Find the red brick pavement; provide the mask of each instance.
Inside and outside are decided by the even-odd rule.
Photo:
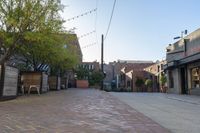
[[[52,92],[38,96],[36,95],[28,96],[24,96],[12,101],[0,102],[0,132],[3,133],[169,133],[169,131],[159,125],[147,117],[105,92],[90,89],[86,90],[74,89],[64,91]]]

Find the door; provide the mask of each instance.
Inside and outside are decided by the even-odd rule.
[[[180,69],[181,77],[181,94],[187,94],[187,76],[186,69],[187,68],[183,67]]]

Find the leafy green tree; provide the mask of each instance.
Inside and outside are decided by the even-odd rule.
[[[59,0],[0,0],[0,44],[2,57],[1,55],[0,60],[0,64],[3,64],[10,59],[10,57],[14,54],[16,50],[20,49],[26,50],[28,49],[27,53],[32,54],[30,48],[34,47],[35,49],[39,49],[42,47],[49,48],[46,46],[53,45],[57,45],[59,44],[54,42],[60,42],[61,37],[55,37],[55,35],[59,33],[63,33],[64,30],[63,25],[64,22],[59,13],[64,7]],[[40,46],[34,46],[38,44]]]
[[[104,74],[102,72],[98,71],[93,71],[91,74],[90,79],[89,77],[89,82],[91,86],[94,85],[100,85],[101,82],[104,78]]]
[[[153,84],[153,81],[149,79],[148,78],[145,82],[145,86],[146,85],[148,90],[152,88]]]
[[[160,78],[160,82],[163,87],[167,81],[167,78],[163,73]]]
[[[42,64],[42,65],[46,64],[50,65],[54,74],[58,72],[54,72],[58,70],[61,71],[63,71],[70,68],[73,68],[77,62],[77,53],[73,51],[75,49],[73,45],[69,43],[68,42],[68,41],[63,38],[62,41],[58,41],[61,39],[59,39],[52,44],[52,43],[45,42],[41,43],[34,44],[34,42],[28,45],[23,45],[17,52],[17,57],[20,55],[24,57],[19,59],[21,59],[25,62],[29,64],[29,65],[26,66],[32,66],[36,72],[39,66],[37,65]],[[56,40],[57,36],[58,38],[62,35],[51,35],[54,39],[51,41]],[[71,36],[66,34],[68,40]],[[67,47],[66,44],[66,43],[68,43]]]
[[[148,87],[152,87],[153,83],[152,80],[148,79],[145,81],[145,85]]]
[[[77,79],[82,80],[88,80],[89,79],[90,71],[87,69],[83,67],[79,66],[75,71],[77,76]]]
[[[160,78],[161,90],[161,92],[166,92],[166,90],[165,85],[167,81],[167,78],[163,73]]]
[[[64,74],[67,70],[72,69],[74,69],[79,62],[79,57],[77,53],[78,52],[76,52],[72,50],[76,48],[73,47],[71,48],[65,49],[62,56],[60,56],[60,60],[55,61],[51,61],[50,66],[51,66],[51,70],[52,74],[56,75],[55,74],[57,73]]]

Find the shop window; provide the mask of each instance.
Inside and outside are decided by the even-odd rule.
[[[192,88],[200,88],[200,68],[193,68],[191,73],[192,75]]]
[[[174,79],[172,71],[170,71],[168,72],[169,76],[169,86],[170,88],[174,88]]]

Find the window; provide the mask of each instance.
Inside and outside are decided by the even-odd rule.
[[[163,64],[161,64],[161,70],[163,70]]]
[[[127,81],[127,87],[131,87],[131,81]]]
[[[169,88],[174,88],[174,80],[172,71],[170,71],[172,70],[168,71],[169,79]]]
[[[191,74],[192,78],[192,88],[200,88],[200,68],[196,67],[198,68],[193,68],[191,71],[191,72],[192,76]]]
[[[157,72],[160,72],[160,66],[158,64],[157,68]]]

